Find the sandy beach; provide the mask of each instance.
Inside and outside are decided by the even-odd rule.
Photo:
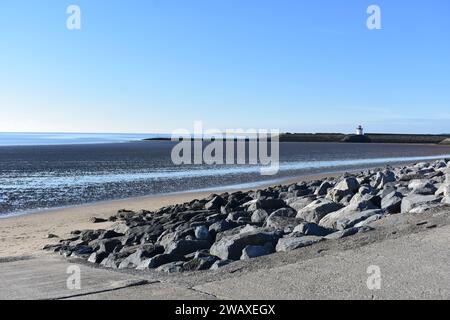
[[[199,193],[187,193],[181,194],[143,197],[132,199],[121,200],[104,202],[79,206],[48,210],[36,213],[1,219],[0,222],[0,258],[28,255],[39,253],[44,245],[50,243],[58,241],[58,238],[52,239],[47,238],[47,234],[54,234],[63,237],[67,236],[71,230],[97,228],[108,228],[111,224],[110,222],[98,224],[93,224],[90,220],[91,217],[107,218],[114,214],[121,209],[139,210],[142,209],[152,210],[166,205],[183,202],[207,195]]]

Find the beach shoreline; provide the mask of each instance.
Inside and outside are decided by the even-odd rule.
[[[304,181],[305,182],[340,176],[345,173],[356,173],[365,170],[382,168],[388,166],[409,165],[416,162],[402,162],[397,164],[389,164],[351,170],[344,170],[333,172],[325,172],[317,174],[304,175],[286,178],[282,178],[276,183],[271,182],[267,183],[262,182],[255,188],[232,188],[225,190],[218,188],[214,190],[197,191],[152,195],[104,201],[72,206],[46,209],[31,213],[0,218],[0,258],[6,258],[39,254],[43,252],[41,248],[50,243],[56,243],[61,239],[69,236],[73,230],[97,229],[109,229],[114,222],[94,223],[89,220],[94,217],[107,219],[123,209],[135,211],[146,210],[156,210],[162,207],[189,202],[195,199],[201,199],[215,193],[257,190],[274,186],[287,185]],[[50,239],[48,235],[58,236]]]
[[[146,204],[151,201],[160,198],[189,199],[189,201],[198,197],[203,197],[215,193],[243,191],[247,191],[270,187],[295,183],[302,181],[308,181],[330,177],[335,177],[347,173],[356,173],[364,170],[377,169],[389,166],[408,166],[416,163],[421,159],[424,161],[433,161],[444,157],[434,156],[429,157],[423,156],[414,161],[410,160],[405,161],[391,162],[383,164],[375,164],[363,167],[351,168],[337,168],[334,170],[328,170],[318,173],[300,174],[290,177],[282,177],[274,179],[254,181],[247,183],[241,183],[230,185],[210,187],[199,189],[172,192],[168,193],[160,193],[140,196],[136,196],[114,199],[108,199],[79,204],[27,210],[9,213],[0,214],[0,221],[17,218],[30,215],[43,215],[51,213],[96,206],[101,207],[117,204],[117,206],[124,204],[120,209],[128,209],[128,207],[137,208],[134,204],[139,203]],[[244,186],[249,184],[249,188]],[[145,208],[131,210],[140,210]]]
[[[0,175],[0,216],[33,213],[50,208],[58,208],[112,200],[189,191],[216,191],[216,186],[226,190],[254,188],[272,183],[280,183],[287,178],[327,172],[328,173],[381,166],[391,164],[450,158],[449,146],[405,145],[330,144],[316,143],[282,144],[277,167],[273,162],[271,168],[278,168],[277,176],[261,176],[261,165],[244,164],[240,165],[189,165],[177,166],[170,158],[173,144],[136,142],[137,143],[106,144],[95,147],[91,145],[7,148],[0,156],[2,171]]]
[[[67,237],[72,230],[95,229],[106,229],[112,226],[112,222],[99,223],[95,224],[89,221],[94,217],[106,219],[116,214],[118,210],[124,209],[136,211],[143,210],[155,210],[162,207],[192,201],[190,200],[204,198],[215,192],[211,191],[198,192],[198,191],[188,192],[143,196],[124,199],[104,201],[81,205],[41,210],[37,212],[6,217],[0,219],[0,258],[6,258],[30,255],[42,253],[42,249],[46,244],[55,243],[61,238]],[[276,184],[262,184],[257,188],[264,188],[276,185],[283,185],[303,181],[309,181],[322,178],[342,175],[342,172],[320,174],[289,178],[281,180]],[[247,191],[252,189],[231,189],[226,192]],[[58,235],[58,238],[47,238],[48,234]]]

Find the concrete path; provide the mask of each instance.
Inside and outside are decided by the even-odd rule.
[[[80,271],[81,289],[70,290],[67,285],[67,280],[73,273],[67,273],[69,267],[74,265],[55,255],[47,254],[15,260],[0,259],[0,299],[209,299],[213,298],[226,299],[411,299],[450,299],[450,225],[416,233],[410,234],[394,239],[390,239],[343,251],[337,251],[309,259],[291,262],[262,270],[253,269],[243,272],[229,273],[224,281],[220,273],[200,273],[190,276],[178,276],[178,279],[189,278],[189,285],[174,278],[162,277],[158,280],[154,275],[130,274],[95,268],[85,265],[77,265]],[[381,290],[371,290],[366,286],[369,275],[366,270],[370,266],[380,267]],[[256,264],[263,260],[255,259],[251,263]],[[376,287],[377,281],[371,283]]]
[[[392,240],[388,240],[359,248],[332,254],[268,270],[264,270],[240,276],[234,279],[229,279],[196,286],[196,290],[214,295],[219,298],[250,299],[450,299],[450,226],[441,228]],[[379,266],[381,284],[381,290],[369,290],[367,284],[369,277],[373,280]],[[368,281],[371,287],[376,287],[377,281]],[[367,273],[369,266],[374,266],[371,274]]]
[[[125,275],[119,274],[104,270],[95,269],[77,265],[73,265],[57,258],[41,256],[37,258],[25,258],[24,260],[10,261],[2,261],[0,264],[0,299],[56,299],[78,295],[85,295],[94,292],[101,292],[111,290],[115,290],[141,284],[143,280]],[[79,270],[81,287],[77,288],[77,283],[74,277],[77,270]]]
[[[46,255],[40,255],[39,257],[27,258],[21,260],[5,261],[0,260],[0,300],[7,299],[90,299],[94,298],[103,299],[166,299],[170,297],[174,299],[205,299],[209,296],[188,289],[171,285],[163,285],[158,282],[154,282],[127,274],[76,264],[72,264],[57,257]],[[76,273],[80,274],[79,289],[77,286]]]

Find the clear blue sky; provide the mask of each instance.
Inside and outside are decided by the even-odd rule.
[[[450,0],[374,0],[370,1],[358,0],[132,0],[125,1],[87,0],[2,0],[0,6],[0,131],[101,132],[169,132],[177,128],[192,128],[193,120],[202,120],[207,128],[277,128],[282,131],[311,132],[348,132],[361,123],[371,132],[404,132],[435,133],[450,132]],[[79,5],[82,12],[82,29],[77,31],[66,30],[66,7],[71,4]],[[367,30],[366,25],[366,8],[372,4],[380,5],[382,12],[382,30]]]

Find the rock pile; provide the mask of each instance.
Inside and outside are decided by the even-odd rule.
[[[207,198],[161,208],[155,212],[143,211],[137,212],[122,210],[110,218],[115,224],[111,230],[94,230],[72,231],[72,238],[61,240],[58,244],[48,245],[43,249],[61,253],[66,257],[77,257],[105,267],[122,269],[133,268],[141,270],[152,269],[167,272],[173,272],[216,269],[237,260],[249,259],[277,252],[284,252],[312,245],[321,241],[330,241],[369,230],[372,222],[391,214],[423,213],[433,207],[450,204],[450,162],[445,159],[431,163],[420,163],[404,167],[369,170],[356,174],[346,174],[339,177],[274,187],[256,191],[213,194]]]

